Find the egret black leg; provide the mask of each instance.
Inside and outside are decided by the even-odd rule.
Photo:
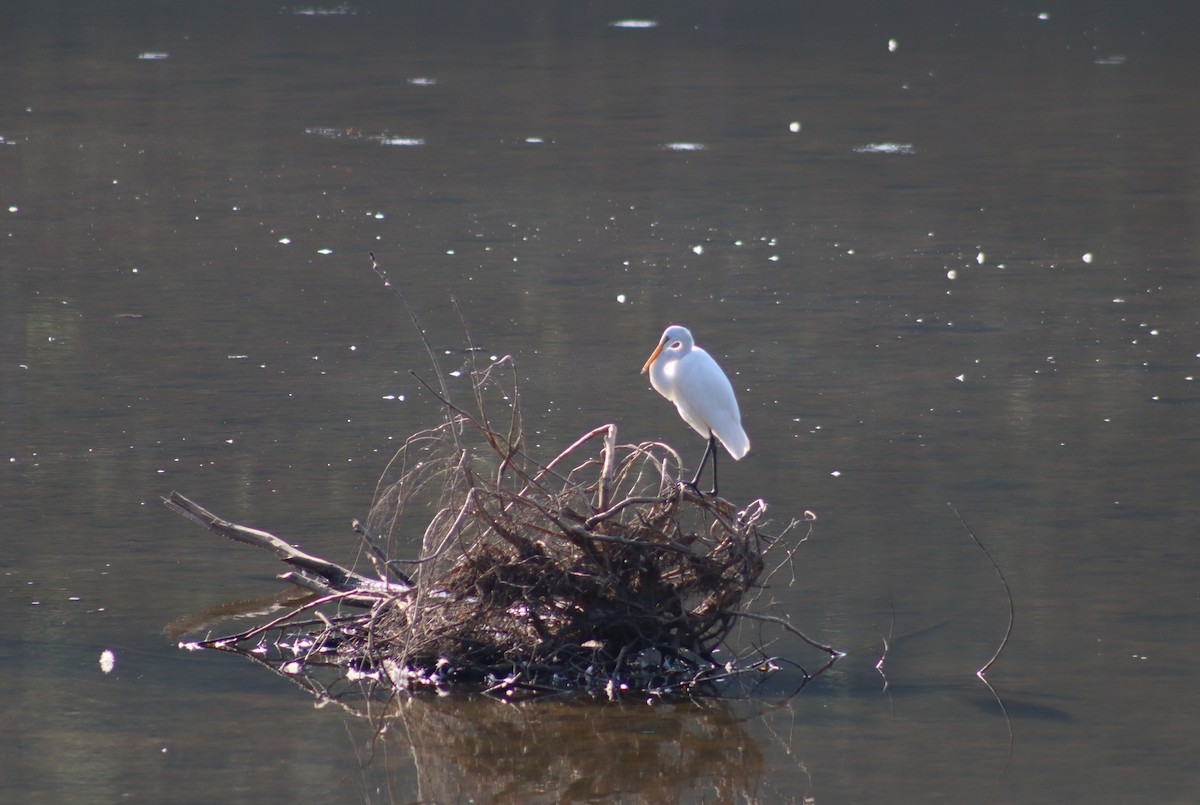
[[[717,467],[719,451],[716,448],[716,441],[715,436],[710,435],[709,448],[712,457],[713,471],[713,486],[710,494],[716,497],[718,484],[717,477]]]
[[[713,472],[714,482],[712,491],[709,494],[715,495],[717,491],[717,479],[716,472],[717,452],[715,448],[716,440],[715,435],[710,434],[706,449],[695,475],[689,485],[699,493],[698,483],[708,460],[711,454],[713,462]]]

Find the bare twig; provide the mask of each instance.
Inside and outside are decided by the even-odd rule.
[[[1015,608],[1011,590],[1002,571],[982,542],[976,535],[953,504],[947,503],[971,538],[984,554],[1000,579],[1006,593],[1009,613],[1008,623],[1003,638],[993,655],[981,668],[977,670],[976,675],[982,679],[986,673],[997,660],[1009,641],[1014,628],[1015,618]]]
[[[754,620],[772,623],[780,626],[789,632],[798,637],[811,646],[827,653],[835,659],[845,656],[844,653],[833,648],[815,641],[791,625],[790,621],[781,617],[741,611],[731,611],[729,614]]]
[[[432,346],[427,337],[424,329],[421,325],[418,318],[402,292],[391,281],[384,269],[379,265],[373,252],[369,252],[373,270],[384,283],[385,288],[391,291],[401,303],[410,318],[425,349],[432,366],[438,379],[441,390],[441,399],[449,400],[450,396],[445,377]]]

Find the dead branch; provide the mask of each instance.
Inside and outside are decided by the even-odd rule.
[[[411,587],[407,584],[382,582],[368,578],[327,560],[303,552],[268,532],[224,520],[174,490],[163,502],[169,509],[230,539],[269,550],[287,563],[297,568],[307,582],[299,585],[321,592],[331,593],[362,592],[376,594],[393,594],[405,592]],[[313,574],[322,582],[318,584],[312,581],[313,576],[308,574]]]

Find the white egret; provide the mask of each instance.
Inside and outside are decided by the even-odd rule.
[[[651,384],[656,391],[675,404],[679,415],[708,442],[703,458],[690,485],[699,492],[697,484],[710,454],[713,461],[713,495],[717,495],[717,458],[715,443],[718,439],[735,460],[740,460],[750,450],[750,442],[741,424],[738,404],[730,381],[713,358],[703,349],[695,345],[691,332],[685,327],[672,325],[665,330],[657,346],[642,368],[643,375],[649,370]]]

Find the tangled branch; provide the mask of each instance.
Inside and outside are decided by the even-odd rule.
[[[370,608],[366,613],[325,618],[311,602],[271,625],[281,636],[274,644],[264,643],[264,629],[192,644],[200,647],[255,650],[259,658],[275,649],[290,667],[333,666],[388,691],[466,687],[505,697],[576,690],[596,694],[693,695],[744,671],[715,655],[741,621],[778,622],[744,610],[761,582],[767,556],[784,541],[761,530],[767,507],[760,499],[743,508],[678,483],[680,458],[663,443],[620,444],[615,424],[594,428],[544,464],[526,452],[513,361],[506,357],[473,370],[474,409],[468,411],[447,400],[444,388],[426,387],[442,401],[446,415],[443,424],[411,436],[387,465],[365,524],[355,524],[368,547],[377,581],[309,556],[280,554],[323,600]],[[167,505],[237,540],[253,530],[223,521],[175,494]],[[415,559],[397,558],[418,539],[421,546]],[[836,657],[834,649],[807,641]],[[765,668],[760,658],[746,668]]]

